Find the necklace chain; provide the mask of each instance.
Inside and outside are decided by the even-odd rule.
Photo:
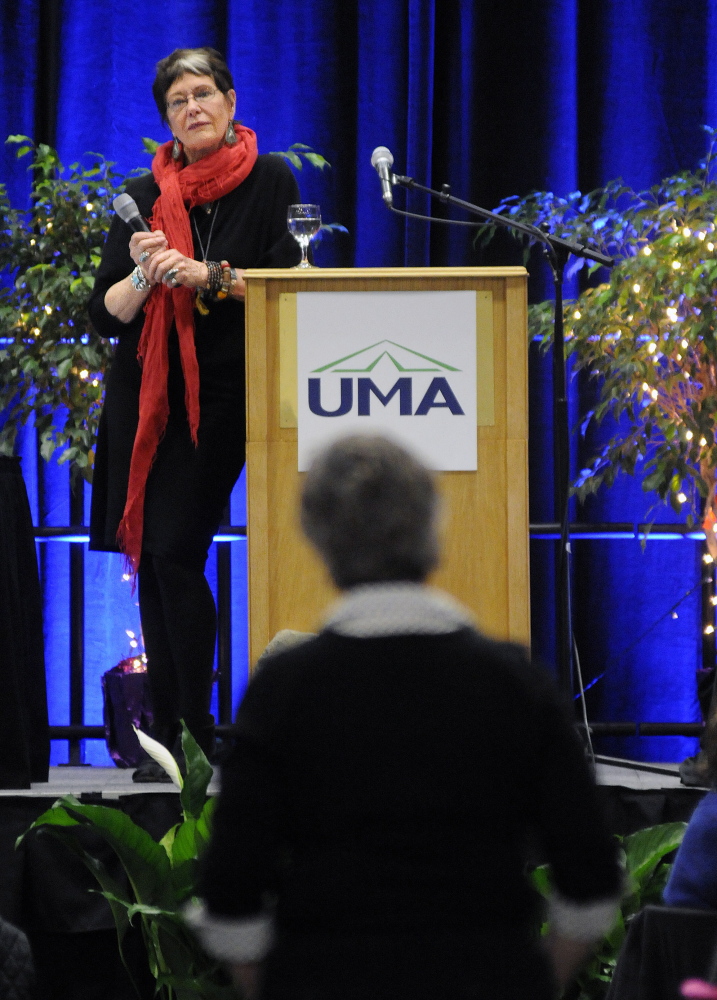
[[[192,220],[202,256],[202,260],[206,263],[210,247],[214,225],[218,212],[219,201],[217,200],[214,204],[214,209],[206,247],[206,251],[202,241],[196,221],[196,216],[192,215]]]

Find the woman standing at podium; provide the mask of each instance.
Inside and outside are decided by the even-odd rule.
[[[89,307],[92,322],[101,335],[118,339],[108,378],[95,459],[90,548],[123,552],[138,576],[140,610],[154,710],[154,737],[172,749],[182,717],[205,752],[213,749],[214,727],[210,704],[216,633],[216,608],[204,571],[208,550],[245,459],[244,268],[293,266],[299,259],[299,248],[286,229],[287,206],[300,200],[296,179],[280,157],[258,154],[255,133],[234,120],[236,96],[230,71],[215,49],[179,49],[158,63],[152,91],[162,119],[174,137],[156,150],[151,172],[128,183],[127,188],[153,232],[135,232],[117,216],[110,229]],[[165,773],[151,760],[136,770],[135,781],[165,780]]]

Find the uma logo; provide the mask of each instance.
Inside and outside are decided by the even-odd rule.
[[[354,380],[356,384],[357,416],[371,416],[371,396],[386,407],[393,397],[398,395],[399,415],[404,416],[425,416],[434,408],[447,409],[454,415],[464,415],[464,411],[448,381],[446,374],[436,374],[425,389],[415,411],[413,407],[413,374],[458,373],[460,369],[387,339],[312,370],[312,375],[337,374],[355,375],[358,377],[340,377],[340,403],[335,409],[326,409],[322,402],[322,379],[318,377],[308,378],[308,406],[313,414],[323,417],[341,417],[351,412],[354,402]],[[373,372],[384,358],[384,366],[391,363],[401,375],[385,394],[372,379],[358,374]]]

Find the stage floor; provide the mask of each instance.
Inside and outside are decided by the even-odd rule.
[[[82,767],[51,767],[48,783],[35,783],[28,789],[0,789],[0,797],[59,797],[66,794],[101,793],[104,798],[111,798],[135,794],[149,794],[173,792],[176,787],[167,783],[133,783],[132,770],[92,766]],[[680,782],[676,764],[664,764],[644,765],[655,770],[643,770],[639,768],[599,762],[596,768],[597,784],[604,786],[616,786],[633,789],[646,790],[685,788]],[[216,770],[209,788],[210,794],[216,794],[220,788],[218,774]]]
[[[619,764],[607,763],[605,757],[596,764],[596,779],[599,786],[616,786],[638,790],[675,789],[685,789],[680,780],[677,763],[644,764],[640,766],[630,767],[628,762]]]
[[[132,778],[133,770],[113,767],[81,766],[50,767],[48,783],[33,783],[29,789],[0,789],[0,797],[48,797],[55,798],[69,794],[78,796],[90,793],[101,793],[103,797],[111,799],[134,794],[150,794],[179,792],[172,783],[133,783]],[[210,794],[216,794],[219,790],[218,775],[216,769],[208,790]]]

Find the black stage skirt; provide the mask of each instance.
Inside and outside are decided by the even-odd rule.
[[[0,457],[0,688],[0,788],[30,788],[30,782],[47,782],[50,750],[44,657],[42,603],[31,514],[18,458]]]

